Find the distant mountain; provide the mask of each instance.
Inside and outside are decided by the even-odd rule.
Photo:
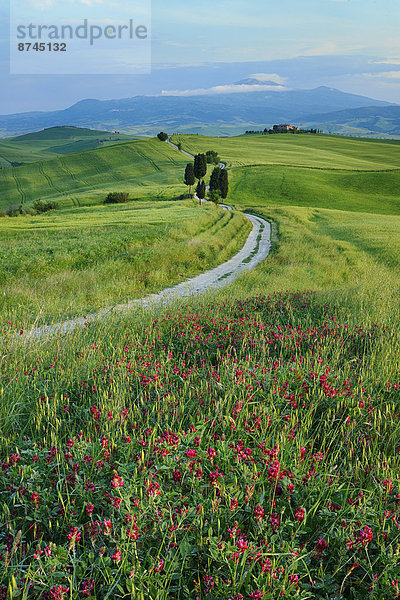
[[[400,105],[391,105],[389,106],[373,106],[363,107],[332,112],[316,116],[314,115],[307,117],[303,120],[302,125],[313,127],[317,126],[327,132],[358,135],[381,136],[400,136]]]
[[[153,135],[162,128],[170,132],[187,131],[207,134],[228,135],[241,133],[248,129],[260,128],[282,122],[317,122],[322,114],[374,106],[376,111],[392,106],[387,103],[325,87],[320,87],[312,90],[302,90],[211,94],[198,96],[140,96],[118,100],[101,101],[93,99],[83,100],[64,110],[51,112],[37,112],[0,116],[0,133],[2,137],[25,133],[51,127],[65,125],[86,128],[109,130],[116,130],[127,133]]]

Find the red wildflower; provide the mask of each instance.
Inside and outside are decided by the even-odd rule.
[[[112,555],[111,554],[111,558],[114,562],[118,563],[121,562],[122,558],[122,553],[120,549],[118,547]]]
[[[271,516],[270,520],[270,524],[273,531],[274,532],[276,531],[280,524],[280,518],[278,514],[277,513],[273,513]]]
[[[69,542],[69,547],[70,549],[75,546],[76,543],[80,541],[81,537],[81,533],[77,527],[71,527],[68,536],[67,535]]]
[[[111,484],[113,488],[122,488],[124,485],[124,480],[115,472],[111,481]]]
[[[39,494],[37,492],[33,492],[31,495],[31,500],[35,507],[39,507],[40,503],[39,498]]]
[[[164,560],[160,558],[157,564],[154,568],[154,571],[158,573],[159,572],[164,568]]]
[[[260,505],[256,505],[254,512],[255,516],[255,519],[260,521],[263,519],[264,515],[264,510]]]
[[[294,517],[296,521],[301,522],[304,520],[305,514],[305,509],[301,507],[296,509]]]
[[[322,554],[322,553],[328,546],[328,542],[322,537],[318,539],[316,547],[316,551],[318,554]]]

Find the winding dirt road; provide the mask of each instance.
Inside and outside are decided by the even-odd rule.
[[[270,223],[260,217],[244,213],[245,217],[252,223],[253,228],[241,250],[231,259],[215,268],[172,287],[165,289],[158,293],[122,304],[107,308],[86,316],[47,326],[37,327],[25,332],[23,336],[17,336],[23,340],[45,339],[51,337],[64,335],[74,331],[78,327],[101,321],[113,314],[121,314],[126,313],[138,307],[148,307],[160,304],[167,304],[176,299],[182,298],[220,288],[229,284],[244,272],[253,269],[269,255],[271,244],[271,228]],[[225,210],[233,210],[229,205],[221,205]],[[167,143],[179,151],[178,147],[171,143],[169,139]],[[190,154],[181,150],[187,157],[194,158]]]

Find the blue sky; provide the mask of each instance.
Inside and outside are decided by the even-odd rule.
[[[152,73],[148,75],[126,76],[9,76],[9,13],[8,0],[0,0],[0,113],[62,108],[82,98],[91,97],[103,99],[178,90],[205,89],[229,85],[250,74],[261,73],[274,76],[289,88],[300,87],[306,88],[327,85],[348,91],[400,103],[400,0],[218,0],[203,0],[196,2],[177,0],[152,0]],[[38,15],[45,18],[50,6],[62,18],[84,18],[93,14],[100,20],[115,19],[125,20],[129,15],[130,0],[23,0],[30,3]],[[117,59],[111,50],[106,58],[111,72]],[[223,68],[224,63],[230,63],[231,69]],[[193,65],[199,69],[186,69]],[[22,0],[10,0],[19,4]]]
[[[398,0],[260,0],[221,0],[217,3],[207,0],[189,6],[201,6],[201,12],[185,9],[185,3],[178,0],[154,0],[153,7],[156,40],[159,45],[180,41],[187,48],[185,53],[166,51],[167,56],[173,55],[176,62],[198,60],[202,56],[207,60],[227,61],[240,60],[267,60],[307,55],[359,53],[385,55],[398,57],[400,53],[398,30],[400,23],[400,5]],[[169,35],[160,35],[160,23]]]

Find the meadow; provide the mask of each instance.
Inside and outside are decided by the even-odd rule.
[[[288,194],[260,194],[254,167],[243,168],[253,159],[249,146],[243,145],[242,164],[230,170],[234,204],[269,219],[273,226],[273,252],[266,261],[217,293],[145,311],[139,308],[55,339],[16,343],[20,322],[2,320],[0,327],[0,491],[0,599],[42,600],[96,599],[179,600],[189,598],[204,600],[393,600],[400,597],[400,225],[395,184],[397,144],[380,147],[369,141],[339,151],[336,138],[307,138],[296,152],[300,171],[317,172],[304,164],[323,152],[339,165],[337,175],[349,180],[330,180],[326,172],[323,186],[304,180]],[[63,209],[40,217],[55,227],[53,244],[64,260],[80,256],[63,231],[74,228],[77,214],[84,230],[97,218],[99,226],[87,243],[101,254],[103,245],[131,234],[122,216],[126,210],[138,222],[133,238],[141,249],[151,230],[174,228],[185,239],[187,227],[200,228],[198,215],[187,225],[193,207],[189,203],[153,201],[115,208],[90,206]],[[205,248],[223,236],[235,217],[203,206]],[[201,150],[218,149],[223,160],[234,160],[228,145],[237,141],[193,139]],[[373,178],[349,192],[359,172],[343,165],[354,161],[374,165],[366,176]],[[10,250],[16,258],[16,282],[24,279],[17,246]],[[20,228],[31,218],[2,219],[7,227]],[[294,149],[288,147],[286,174],[293,171]],[[376,171],[381,170],[384,201],[376,189]],[[277,145],[284,156],[285,135],[266,142]],[[164,235],[160,258],[170,245]],[[326,201],[329,190],[340,206]],[[224,228],[212,220],[230,219]],[[183,193],[185,187],[175,180],[177,192]],[[158,177],[167,176],[162,165]]]
[[[253,206],[260,204],[260,198],[264,204],[271,204],[278,206],[318,207],[338,210],[391,215],[400,215],[400,203],[399,199],[400,181],[400,169],[388,172],[378,171],[369,171],[329,170],[276,166],[265,166],[236,168],[232,172],[231,193],[230,198],[233,204]]]
[[[35,162],[17,167],[0,170],[0,209],[4,210],[13,205],[28,207],[37,199],[57,201],[61,205],[67,207],[101,203],[109,191],[129,191],[133,199],[149,198],[170,199],[182,193],[182,174],[188,159],[157,140],[147,140],[122,143],[117,145],[84,152],[74,153],[50,160]]]
[[[283,165],[314,168],[372,171],[381,170],[387,171],[400,168],[400,141],[386,140],[377,140],[346,138],[338,136],[322,135],[299,135],[282,134],[278,135],[245,135],[229,138],[220,138],[195,135],[174,135],[171,140],[175,143],[181,142],[183,149],[193,154],[211,149],[215,150],[226,160],[228,167],[235,167],[257,165]]]
[[[0,219],[0,313],[3,320],[17,322],[19,328],[25,329],[34,322],[53,321],[93,312],[100,308],[110,306],[150,294],[202,272],[227,260],[242,247],[251,228],[250,224],[241,214],[224,211],[213,206],[199,207],[195,201],[171,202],[152,202],[148,201],[114,205],[62,209],[42,215]]]
[[[399,592],[398,572],[399,560],[399,336],[397,331],[369,320],[371,315],[344,312],[327,294],[287,293],[174,307],[157,314],[135,314],[80,331],[73,336],[27,348],[8,347],[1,352],[7,358],[2,371],[1,411],[3,464],[0,479],[7,496],[2,505],[2,597],[67,599],[72,598],[176,599],[188,597],[250,599],[300,598],[305,599],[394,599]]]
[[[233,205],[240,207],[262,205],[314,207],[380,214],[400,215],[400,143],[390,140],[377,140],[355,139],[321,135],[316,136],[298,135],[250,135],[233,138],[212,138],[182,135],[173,137],[173,141],[180,141],[183,148],[191,152],[203,152],[210,148],[215,149],[231,168],[231,189],[230,200]]]

